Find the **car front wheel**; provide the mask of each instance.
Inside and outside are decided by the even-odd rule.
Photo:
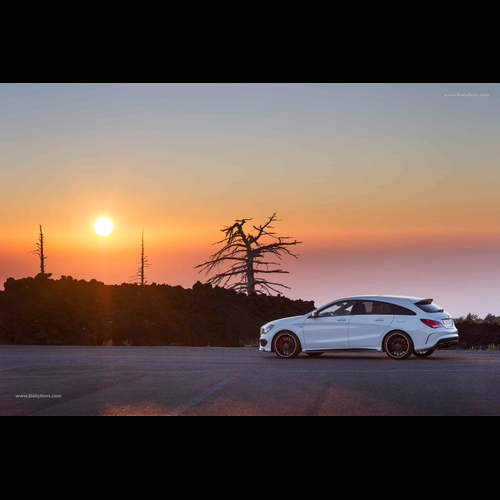
[[[274,339],[274,350],[277,355],[282,358],[291,359],[295,358],[299,355],[301,351],[300,342],[296,335],[290,332],[283,332],[276,335]]]
[[[397,360],[404,360],[409,358],[412,354],[414,352],[412,339],[404,332],[397,331],[391,333],[385,338],[384,343],[384,349],[387,355],[391,358]]]

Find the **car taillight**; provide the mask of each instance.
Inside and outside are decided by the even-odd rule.
[[[435,329],[438,328],[444,327],[442,323],[438,322],[439,321],[425,319],[421,319],[421,322],[425,324],[425,325]]]

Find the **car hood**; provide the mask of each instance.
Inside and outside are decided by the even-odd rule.
[[[277,320],[269,321],[265,326],[268,324],[274,324],[275,326],[279,324],[288,323],[292,323],[297,322],[297,320],[305,319],[304,318],[308,315],[303,315],[301,316],[296,316],[278,319]]]

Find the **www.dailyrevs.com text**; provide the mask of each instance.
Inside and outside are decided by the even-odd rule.
[[[451,94],[444,94],[444,97],[489,97],[489,94],[482,94],[462,93],[453,93]]]
[[[22,395],[15,395],[16,398],[25,399],[40,399],[45,398],[49,399],[54,398],[62,398],[62,395],[57,395],[37,394],[26,394]]]

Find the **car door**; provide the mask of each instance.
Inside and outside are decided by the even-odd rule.
[[[354,309],[351,321],[349,323],[349,346],[355,348],[377,348],[380,344],[382,336],[385,334],[394,319],[394,315],[389,304],[377,301],[365,300],[359,300]]]
[[[304,336],[306,345],[306,349],[312,349],[323,350],[349,347],[349,341],[348,337],[349,331],[349,323],[352,317],[351,313],[354,307],[355,301],[342,301],[327,306],[321,310],[317,311],[317,315],[306,319],[304,325]]]

